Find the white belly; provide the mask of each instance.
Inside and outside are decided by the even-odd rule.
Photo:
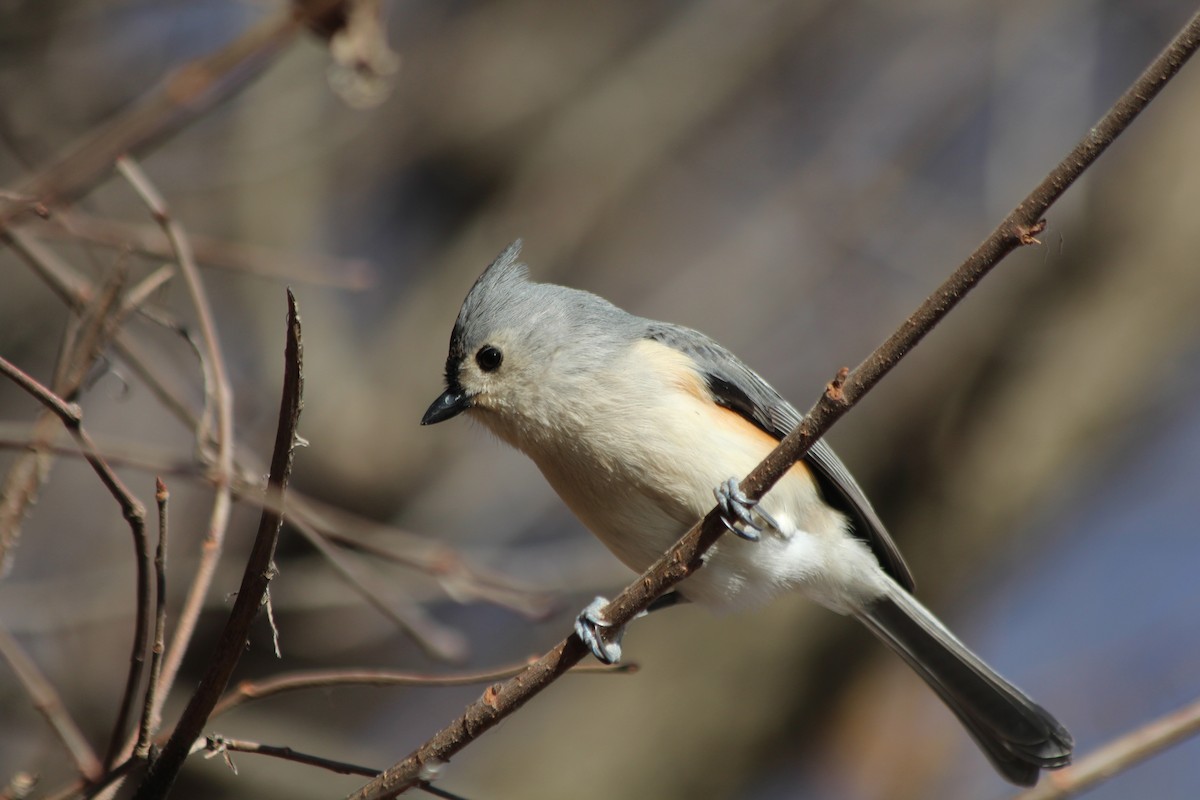
[[[730,477],[743,478],[773,448],[775,440],[734,413],[685,388],[669,387],[663,391],[638,395],[654,398],[653,405],[594,406],[569,435],[553,437],[553,443],[520,442],[571,511],[624,563],[639,573],[649,566],[716,504],[712,489]],[[882,570],[866,545],[848,534],[845,517],[823,502],[805,466],[797,464],[763,500],[763,507],[780,524],[781,531],[767,531],[759,542],[749,542],[728,533],[709,551],[705,566],[678,588],[686,597],[709,606],[735,608],[759,604],[787,590],[801,590],[823,604],[844,613],[885,591]]]

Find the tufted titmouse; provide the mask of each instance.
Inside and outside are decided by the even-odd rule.
[[[745,476],[801,419],[796,410],[736,356],[695,330],[633,316],[590,292],[528,281],[517,241],[484,271],[466,296],[453,329],[445,371],[446,390],[427,410],[421,424],[438,423],[465,411],[531,458],[569,508],[617,557],[634,570],[644,570],[713,506],[714,495],[733,536],[725,536],[710,549],[703,567],[657,604],[666,605],[679,598],[721,608],[752,606],[794,589],[837,612],[853,615],[898,653],[954,712],[1003,777],[1019,785],[1034,785],[1041,769],[1068,765],[1074,741],[1068,731],[1050,714],[990,668],[911,595],[914,579],[867,498],[833,451],[820,440],[757,505],[740,493],[735,476]],[[599,597],[579,615],[575,630],[599,659],[612,663],[620,658],[619,636],[600,615],[606,601]]]

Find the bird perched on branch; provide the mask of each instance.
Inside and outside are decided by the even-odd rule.
[[[1002,776],[1015,784],[1034,785],[1041,770],[1068,765],[1074,743],[1068,731],[1049,713],[984,663],[914,597],[911,572],[860,487],[830,448],[819,440],[758,503],[741,493],[736,477],[748,474],[801,420],[800,414],[741,360],[706,336],[688,328],[634,316],[589,292],[529,281],[517,241],[482,273],[464,300],[452,332],[445,371],[446,388],[425,413],[421,424],[438,423],[465,412],[530,457],[569,508],[625,565],[642,572],[716,504],[730,532],[707,552],[704,566],[655,603],[658,607],[682,598],[719,609],[754,606],[787,591],[798,591],[836,612],[853,616],[899,654],[954,712]],[[620,659],[620,632],[601,613],[607,602],[599,597],[579,614],[575,631],[597,658],[610,664]]]

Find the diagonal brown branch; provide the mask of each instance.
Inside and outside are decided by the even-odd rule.
[[[801,423],[741,483],[742,491],[758,499],[844,414],[871,389],[1007,255],[1021,245],[1032,244],[1045,225],[1043,214],[1127,127],[1200,46],[1200,13],[1197,14],[1086,136],[908,319],[852,372],[843,369]],[[422,772],[439,766],[556,680],[588,653],[578,638],[572,634],[517,677],[490,687],[465,712],[407,756],[349,797],[355,800],[391,798],[420,783]],[[653,601],[701,566],[701,557],[725,530],[714,509],[601,612],[617,626],[626,624]]]
[[[277,432],[271,462],[267,490],[270,501],[266,505],[232,610],[213,651],[209,666],[157,760],[151,766],[135,795],[138,800],[166,797],[186,758],[224,690],[246,646],[249,628],[265,599],[269,583],[275,572],[273,560],[283,519],[283,497],[290,478],[303,392],[302,353],[300,322],[294,297],[289,290],[287,336],[285,352],[285,372]]]

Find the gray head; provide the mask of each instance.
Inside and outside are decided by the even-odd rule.
[[[545,413],[545,398],[572,396],[561,390],[603,367],[624,346],[639,338],[647,323],[591,293],[550,284],[530,282],[525,265],[518,262],[522,241],[517,240],[496,258],[476,281],[464,300],[452,332],[445,370],[446,390],[428,409],[420,423],[433,425],[471,409],[493,429],[513,424],[519,418]]]

